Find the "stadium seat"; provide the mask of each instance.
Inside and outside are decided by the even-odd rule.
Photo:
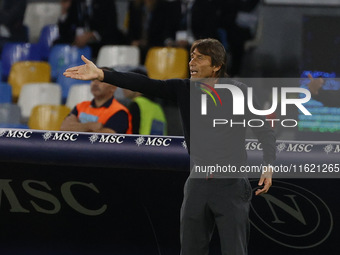
[[[12,87],[7,83],[0,83],[0,103],[11,103],[12,101]]]
[[[39,50],[37,46],[29,43],[6,43],[4,46],[1,57],[2,67],[2,81],[7,81],[8,76],[11,68],[14,63],[19,61],[23,61],[40,60],[40,55]]]
[[[78,84],[80,85],[75,85],[70,88],[67,99],[66,100],[66,106],[67,106],[71,109],[73,109],[75,105],[83,101],[87,101],[92,100],[93,96],[91,92],[91,89],[89,84]]]
[[[52,2],[37,1],[39,2],[29,2],[27,5],[24,18],[24,23],[29,29],[29,42],[34,43],[38,42],[39,36],[41,31],[45,25],[52,24],[57,24],[59,18],[61,14],[61,6],[58,1]]]
[[[21,108],[21,114],[24,121],[27,121],[29,117],[34,106],[42,104],[50,104],[61,105],[61,88],[58,84],[54,83],[28,83],[23,86],[19,95],[18,104]]]
[[[17,104],[7,103],[3,103],[5,104],[0,104],[0,124],[4,125],[3,126],[11,124],[21,124],[21,112],[20,108]]]
[[[160,79],[183,78],[188,78],[188,62],[189,60],[188,51],[182,48],[164,47],[152,47],[148,52],[146,58],[145,64],[149,77],[155,79]]]
[[[22,129],[29,129],[28,125],[19,123],[18,124],[4,123],[0,123],[0,128],[7,128]]]
[[[96,63],[97,66],[102,67],[128,66],[138,66],[140,63],[140,52],[138,47],[134,46],[128,46],[106,45],[101,47],[99,51],[98,56]]]
[[[75,85],[84,84],[90,84],[90,81],[85,81],[74,79],[69,78],[65,77],[62,73],[60,74],[59,74],[56,82],[61,86],[62,90],[62,102],[65,103],[67,98],[68,97],[70,88]]]
[[[41,60],[48,61],[48,59],[51,47],[53,46],[53,42],[59,37],[59,30],[58,25],[54,24],[50,24],[52,25],[47,25],[42,28],[39,39],[38,43],[37,43],[40,49]]]
[[[70,108],[64,105],[56,105],[45,104],[41,105],[38,105],[33,108],[28,122],[28,126],[32,129],[45,130],[60,130],[61,125],[66,116],[70,113]]]
[[[72,66],[79,65],[83,64],[83,61],[81,59],[81,55],[83,55],[88,58],[91,59],[92,55],[91,48],[87,46],[82,48],[80,48],[66,44],[58,44],[54,46],[51,49],[49,56],[48,61],[51,66],[52,71],[51,72],[52,80],[55,81],[60,73],[62,74],[65,70],[67,68]]]
[[[11,69],[9,77],[8,82],[12,87],[13,100],[16,101],[19,96],[21,89],[23,85],[28,83],[45,82],[50,82],[51,79],[50,76],[51,69],[49,64],[47,62],[31,61],[23,61],[14,63]]]

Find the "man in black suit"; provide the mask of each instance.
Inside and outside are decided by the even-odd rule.
[[[9,0],[2,0],[0,3],[0,53],[2,52],[2,48],[5,43],[10,42],[28,42],[28,32],[26,28],[23,24],[23,21],[26,8],[27,2],[26,0],[15,0],[17,1]]]
[[[54,43],[69,43],[79,47],[83,47],[87,45],[91,46],[94,58],[98,53],[100,47],[107,44],[121,44],[125,43],[124,34],[118,29],[117,20],[117,16],[115,0],[94,0],[90,1],[82,0],[73,0],[64,18],[59,20],[58,24],[59,28],[60,38]],[[64,1],[72,1],[70,0],[61,0]]]
[[[216,0],[220,2],[218,3],[220,11],[219,18],[220,27],[226,31],[228,47],[230,52],[232,61],[231,60],[230,70],[228,70],[229,76],[236,76],[240,75],[241,70],[242,66],[242,60],[245,52],[244,47],[246,41],[251,39],[252,35],[250,29],[245,27],[242,27],[237,24],[237,17],[240,12],[251,12],[256,7],[260,0]]]
[[[219,5],[217,0],[182,0],[181,5],[181,18],[179,30],[176,34],[176,44],[181,47],[187,48],[189,51],[193,41],[197,39],[208,38],[212,38],[219,39],[218,32],[219,25],[218,21]]]
[[[144,63],[145,57],[147,52],[150,47],[161,46],[171,46],[175,38],[175,33],[178,28],[180,19],[180,9],[175,3],[158,0],[135,0],[129,4],[128,34],[128,38],[131,45],[134,45],[139,47],[141,51],[141,62]]]

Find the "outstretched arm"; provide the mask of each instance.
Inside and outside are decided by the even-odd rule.
[[[105,82],[114,85],[118,87],[129,89],[134,91],[138,91],[147,95],[173,100],[177,100],[177,94],[183,92],[184,87],[189,84],[188,80],[176,79],[163,80],[151,79],[150,78],[140,74],[126,72],[108,71],[104,71],[100,69],[92,62],[83,56],[82,55],[82,59],[86,64],[70,68],[69,68],[64,72],[64,76],[75,79],[84,80],[97,80]]]

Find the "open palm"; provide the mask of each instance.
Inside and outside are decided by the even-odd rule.
[[[97,68],[97,67],[93,62],[89,60],[84,56],[82,54],[81,58],[84,62],[86,64],[69,68],[63,73],[64,76],[75,79],[82,80],[93,80],[97,79],[102,80],[103,78],[103,73],[101,69]]]

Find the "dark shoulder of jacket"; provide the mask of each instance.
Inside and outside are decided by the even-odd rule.
[[[242,90],[242,91],[246,91],[249,86],[246,84],[240,81],[232,79],[230,79],[231,84],[236,86]]]
[[[165,81],[167,82],[167,84],[171,86],[173,86],[180,90],[189,90],[190,88],[190,79],[169,79]]]
[[[233,85],[237,87],[243,91],[245,93],[247,93],[247,88],[250,87],[246,84],[240,81],[230,78],[223,78],[218,81],[218,84],[226,84]]]

